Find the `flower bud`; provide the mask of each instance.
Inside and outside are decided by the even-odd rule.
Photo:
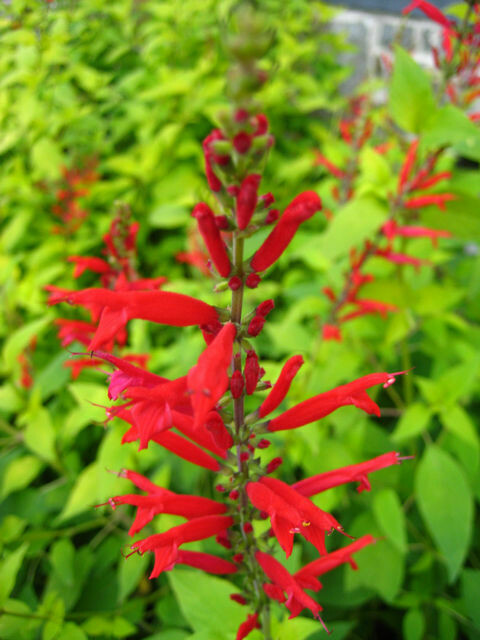
[[[241,287],[242,283],[241,278],[237,276],[233,276],[233,277],[229,279],[228,284],[229,288],[233,291],[237,290]]]
[[[282,464],[283,460],[281,457],[276,457],[269,462],[266,468],[267,475],[273,472]]]
[[[265,317],[257,315],[250,322],[247,331],[248,335],[252,337],[256,337],[262,330],[265,323]]]
[[[270,299],[263,302],[256,308],[256,315],[262,316],[265,317],[273,310],[275,306],[274,301]]]
[[[232,395],[234,399],[241,397],[244,387],[244,379],[242,373],[237,370],[233,372],[230,381],[230,388]]]
[[[239,498],[239,494],[240,495],[238,490],[234,489],[229,494],[229,498],[233,500],[237,500]]]
[[[237,198],[236,209],[236,216],[238,227],[242,230],[247,227],[256,208],[258,199],[257,193],[261,178],[260,174],[250,174],[242,182]]]
[[[250,522],[246,522],[243,526],[243,531],[247,534],[251,533],[253,531],[253,527],[251,523]]]
[[[233,145],[236,151],[241,154],[245,153],[250,149],[251,145],[251,136],[247,133],[242,131],[234,136],[233,141]]]
[[[247,604],[247,600],[240,594],[232,593],[234,594],[230,594],[230,599],[237,603],[241,605],[245,605]],[[234,561],[236,556],[233,557]],[[241,555],[243,554],[235,554],[237,555]],[[241,560],[237,561],[241,563]],[[243,556],[242,556],[242,560],[243,560]]]
[[[271,443],[269,440],[265,439],[262,439],[258,442],[257,447],[257,448],[262,449],[268,448],[269,447]]]
[[[259,378],[259,368],[258,357],[254,350],[248,350],[244,370],[245,381],[246,385],[246,392],[249,396],[255,391]]]
[[[248,288],[255,289],[259,284],[261,280],[261,277],[256,273],[252,273],[247,276],[245,283]]]

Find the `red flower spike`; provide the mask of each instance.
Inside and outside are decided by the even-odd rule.
[[[229,596],[232,601],[236,602],[241,605],[246,605],[247,603],[247,601],[244,596],[243,596],[240,594],[234,593]]]
[[[256,315],[265,317],[274,309],[275,305],[273,300],[266,300],[256,307]]]
[[[263,588],[266,594],[271,598],[285,604],[291,615],[288,617],[293,618],[299,615],[302,610],[306,608],[310,610],[316,619],[321,620],[319,613],[323,608],[307,594],[303,590],[293,576],[274,558],[270,555],[260,551],[256,551],[255,557],[272,584],[265,584]]]
[[[399,176],[397,192],[400,193],[403,191],[417,158],[417,153],[419,142],[418,138],[411,143],[411,144],[408,150]]]
[[[213,262],[221,277],[227,277],[231,270],[230,261],[218,227],[215,221],[215,217],[213,212],[207,204],[201,202],[195,206],[192,214],[197,220],[200,232]]]
[[[347,562],[351,565],[354,570],[358,568],[352,557],[352,554],[358,552],[369,544],[373,544],[377,541],[370,535],[366,535],[356,540],[347,546],[332,552],[311,562],[294,574],[294,578],[299,586],[303,589],[310,589],[317,591],[323,587],[317,579],[318,576],[322,575]]]
[[[313,216],[315,212],[321,209],[321,201],[318,195],[312,191],[306,191],[297,196],[288,206],[271,232],[264,242],[254,255],[250,263],[252,268],[257,272],[264,271],[276,261],[286,248],[294,236],[300,224]]]
[[[265,323],[265,317],[258,315],[257,314],[250,322],[247,329],[248,336],[254,337],[258,336],[262,330]]]
[[[258,612],[253,614],[248,614],[247,620],[242,623],[237,631],[236,640],[243,640],[255,629],[261,629],[260,625],[258,621]]]
[[[161,572],[172,569],[178,560],[178,547],[186,543],[206,539],[218,533],[233,524],[233,518],[226,516],[211,515],[194,519],[178,526],[172,528],[165,533],[155,534],[144,539],[134,542],[131,547],[142,555],[147,551],[153,551],[155,555],[155,562],[152,572],[149,577],[151,579],[159,576]]]
[[[370,414],[380,416],[380,410],[376,403],[366,394],[366,389],[379,384],[388,384],[403,372],[390,374],[385,372],[366,375],[352,382],[337,387],[329,391],[322,393],[296,405],[268,423],[268,430],[273,431],[296,428],[323,418],[342,406],[353,405]]]
[[[425,0],[414,0],[402,10],[402,14],[406,14],[416,9],[420,10],[428,17],[432,20],[445,27],[449,29],[452,27],[452,21],[447,18],[439,9],[429,2]]]
[[[196,365],[189,372],[187,378],[188,388],[192,394],[191,399],[195,417],[194,428],[200,428],[209,412],[216,404],[228,387],[229,381],[227,370],[231,360],[233,343],[236,333],[235,324],[227,323],[211,343],[200,356]]]
[[[238,153],[243,154],[247,152],[250,148],[252,143],[252,138],[247,132],[242,131],[234,136],[233,141],[233,145],[235,149]]]
[[[258,189],[261,178],[261,174],[251,174],[244,179],[241,184],[236,203],[236,217],[238,228],[242,230],[247,227],[256,208],[258,200]]]
[[[257,288],[257,287],[261,281],[261,279],[259,275],[255,273],[252,273],[247,276],[245,283],[247,287],[253,289]]]
[[[273,473],[283,462],[283,460],[281,457],[277,457],[273,459],[267,464],[266,471],[267,474]]]
[[[238,371],[234,371],[230,380],[230,388],[232,395],[234,399],[241,397],[244,387],[244,380],[243,376],[241,372],[237,370]]]
[[[325,539],[325,533],[335,530],[343,533],[342,528],[333,516],[317,507],[309,499],[304,497],[287,484],[271,477],[263,476],[259,482],[248,482],[246,490],[251,503],[258,509],[265,512],[269,515],[274,534],[287,557],[292,553],[294,534],[298,533],[313,544],[321,555],[326,554]]]
[[[260,371],[259,363],[257,354],[252,350],[248,350],[244,369],[245,385],[245,390],[248,396],[249,395],[253,394],[256,389],[258,383]]]
[[[118,331],[125,327],[128,321],[135,318],[172,326],[185,326],[209,324],[217,321],[218,315],[215,308],[199,300],[183,294],[161,291],[115,291],[99,288],[92,288],[79,291],[70,291],[62,290],[50,285],[44,288],[51,293],[47,304],[51,305],[66,301],[71,304],[83,306],[90,310],[94,319],[99,319],[99,324],[94,337],[87,348],[91,350],[97,349],[114,338]]]
[[[368,474],[373,472],[396,464],[400,464],[399,454],[395,452],[389,452],[365,462],[348,466],[319,474],[295,483],[292,488],[305,497],[310,497],[334,487],[350,482],[360,482],[357,491],[361,492],[365,490],[369,491],[371,487],[368,478]]]
[[[273,412],[281,403],[285,397],[296,374],[304,362],[302,356],[293,356],[285,363],[277,380],[272,389],[259,408],[259,415],[261,418]]]

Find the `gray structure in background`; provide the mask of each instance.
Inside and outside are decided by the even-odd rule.
[[[438,44],[441,32],[440,26],[425,18],[424,14],[417,10],[409,14],[408,22],[401,10],[410,3],[405,0],[328,0],[329,4],[344,8],[331,22],[334,30],[347,32],[349,42],[357,48],[356,52],[343,54],[342,59],[343,64],[352,67],[353,73],[344,84],[344,92],[349,92],[364,79],[385,74],[385,68],[382,60],[383,56],[391,57],[392,46],[394,42],[398,42],[412,53],[413,57],[423,66],[429,68],[433,66],[431,47]],[[436,0],[435,4],[439,9],[449,4],[449,0]],[[377,99],[382,100],[380,94]]]

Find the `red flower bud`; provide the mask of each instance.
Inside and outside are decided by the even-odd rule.
[[[267,208],[271,206],[274,203],[275,199],[272,193],[268,193],[261,196],[261,199],[263,202],[264,207]]]
[[[231,290],[234,291],[240,288],[242,284],[242,282],[241,278],[237,276],[234,276],[228,281],[228,285]]]
[[[230,381],[230,388],[233,398],[236,399],[242,395],[244,386],[244,380],[243,376],[241,372],[237,370],[233,372]]]
[[[269,447],[271,443],[269,440],[265,439],[262,439],[258,442],[257,447],[260,449],[265,449]]]
[[[212,259],[219,273],[223,277],[227,277],[231,269],[230,261],[224,244],[221,237],[220,232],[216,224],[214,214],[207,204],[202,202],[197,204],[194,208],[192,215],[197,219],[200,233],[206,245]]]
[[[239,498],[239,494],[240,495],[238,490],[232,490],[229,494],[229,498],[233,500],[237,500]]]
[[[232,559],[233,559],[234,562],[239,563],[243,562],[243,557],[244,557],[242,553],[238,553],[234,555]]]
[[[247,601],[241,594],[232,593],[234,594],[230,594],[230,599],[236,602],[241,605],[246,605]]]
[[[255,391],[259,378],[259,367],[258,358],[257,354],[252,350],[247,351],[247,355],[244,369],[244,373],[246,385],[246,392],[249,396]]]
[[[257,193],[261,178],[260,174],[250,174],[242,182],[237,198],[236,209],[236,216],[238,227],[243,230],[247,227],[256,208],[258,199]]]
[[[279,217],[280,213],[278,209],[271,209],[268,213],[265,219],[265,224],[272,224],[272,223],[277,221]]]
[[[227,230],[228,228],[228,220],[226,216],[224,215],[217,215],[219,216],[215,216],[215,221],[216,225],[219,230]]]
[[[328,324],[324,324],[322,328],[322,338],[327,341],[330,340],[341,341],[342,339],[341,333],[339,327],[334,325]]]
[[[267,117],[263,114],[259,114],[255,117],[256,121],[256,129],[254,133],[255,136],[265,134],[268,130],[269,125]]]
[[[247,287],[253,289],[257,287],[261,281],[261,279],[259,275],[255,273],[252,273],[247,276],[245,283]]]
[[[302,356],[293,356],[287,361],[283,367],[279,377],[269,394],[265,399],[259,409],[259,416],[262,417],[266,416],[277,408],[283,400],[288,392],[292,381],[299,369],[304,363]]]
[[[246,522],[243,526],[243,529],[246,534],[248,534],[252,532],[253,531],[253,527],[251,523],[250,522]]]
[[[215,487],[215,489],[216,491],[221,493],[226,491],[226,488],[221,484],[217,484]]]
[[[267,475],[273,472],[282,464],[283,460],[281,457],[276,457],[269,462],[266,468]]]
[[[245,109],[239,108],[235,113],[234,117],[235,121],[239,123],[243,122],[248,118],[249,114],[247,110]]]
[[[237,197],[239,192],[239,187],[236,185],[231,185],[227,187],[227,192],[230,196],[235,197]]]
[[[270,299],[263,302],[256,308],[256,315],[262,316],[265,317],[273,310],[275,306],[274,301]]]
[[[253,269],[258,272],[263,271],[273,264],[280,256],[286,248],[294,236],[300,224],[310,218],[317,211],[321,209],[321,201],[318,195],[312,191],[308,191],[300,194],[289,204],[276,225],[264,242],[254,255],[250,263]]]
[[[247,133],[242,131],[234,136],[233,141],[233,145],[237,152],[241,154],[246,153],[250,149],[252,141],[251,136]]]
[[[245,462],[249,460],[250,456],[251,455],[247,452],[241,452],[240,455],[240,460],[241,462]]]
[[[247,331],[248,335],[252,337],[256,337],[262,330],[265,323],[265,318],[262,316],[255,316],[250,322]]]

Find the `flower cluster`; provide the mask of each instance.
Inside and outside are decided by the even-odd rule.
[[[266,270],[273,265],[287,248],[299,227],[321,210],[321,201],[314,191],[301,192],[283,210],[273,209],[274,195],[261,192],[261,162],[273,142],[265,115],[242,107],[233,112],[222,129],[216,129],[203,141],[206,175],[217,204],[197,203],[192,213],[209,256],[216,289],[231,289],[231,307],[219,308],[181,293],[154,290],[159,282],[128,280],[116,243],[115,224],[106,241],[110,261],[73,257],[77,274],[87,267],[100,274],[104,287],[72,291],[50,288],[50,304],[66,301],[89,309],[93,323],[83,330],[75,325],[62,325],[64,343],[80,337],[96,362],[106,362],[115,367],[109,378],[108,398],[119,403],[107,408],[107,419],[118,418],[128,425],[122,442],[138,442],[139,451],[157,444],[189,462],[221,476],[214,483],[223,500],[174,493],[156,485],[134,471],[120,472],[142,492],[112,497],[108,502],[113,508],[127,503],[137,509],[129,534],[135,536],[159,513],[175,514],[186,519],[184,523],[132,542],[132,552],[154,554],[153,578],[181,563],[215,574],[238,574],[241,591],[231,597],[254,610],[239,628],[236,640],[240,640],[261,625],[267,634],[269,601],[284,603],[292,618],[307,608],[319,620],[322,607],[307,592],[321,589],[318,577],[347,561],[355,568],[352,555],[376,540],[368,535],[328,554],[324,538],[333,531],[347,536],[338,520],[312,503],[312,496],[344,483],[359,482],[358,490],[370,490],[368,474],[402,461],[397,452],[390,452],[369,461],[320,474],[291,485],[270,475],[283,463],[279,457],[265,463],[259,454],[270,445],[269,434],[310,424],[349,404],[371,414],[380,415],[379,407],[366,391],[374,386],[394,384],[396,373],[374,373],[315,396],[284,411],[281,406],[304,359],[295,355],[286,362],[274,384],[261,380],[265,374],[251,340],[260,333],[275,304],[267,299],[250,312],[243,312],[244,288],[258,286]],[[120,335],[123,342],[127,323],[134,317],[174,327],[199,326],[207,343],[196,364],[179,379],[167,379],[135,365],[131,360],[109,354]],[[272,554],[274,539],[289,557],[296,533],[316,547],[320,557],[292,575]],[[183,545],[212,537],[229,552],[230,557],[182,549]],[[244,239],[265,226],[273,227],[253,255],[244,256]],[[245,396],[256,396],[259,408],[245,416]],[[129,226],[126,246],[133,245],[134,230]],[[117,272],[112,272],[112,255],[117,261]],[[263,522],[268,518],[272,527],[266,531]]]
[[[81,199],[89,193],[87,186],[98,181],[98,176],[96,172],[96,160],[92,159],[86,163],[84,167],[63,168],[61,184],[56,192],[56,201],[52,206],[52,211],[57,218],[59,218],[60,224],[53,226],[53,232],[57,234],[73,234],[82,224],[87,215],[87,211],[81,207]]]
[[[64,348],[75,342],[79,342],[90,350],[101,347],[110,352],[115,346],[124,347],[127,341],[126,322],[112,325],[113,311],[103,312],[104,302],[110,298],[114,299],[129,292],[145,292],[159,289],[168,279],[164,277],[150,278],[140,278],[135,268],[136,254],[136,238],[139,227],[138,223],[131,222],[129,208],[120,207],[110,226],[109,230],[103,237],[104,246],[102,258],[94,256],[69,256],[68,261],[74,264],[74,277],[79,278],[86,270],[98,275],[101,287],[89,289],[90,294],[62,289],[52,285],[45,287],[49,293],[49,303],[53,304],[65,300],[84,306],[90,313],[90,321],[61,318],[57,319],[58,335]],[[102,362],[97,358],[86,357],[67,360],[64,364],[71,369],[73,379],[77,378],[84,368],[96,367]],[[134,362],[141,366],[145,366],[148,359],[146,355],[130,354],[124,357],[130,362]],[[97,321],[103,322],[103,330],[97,331]],[[94,300],[100,300],[97,305]]]

